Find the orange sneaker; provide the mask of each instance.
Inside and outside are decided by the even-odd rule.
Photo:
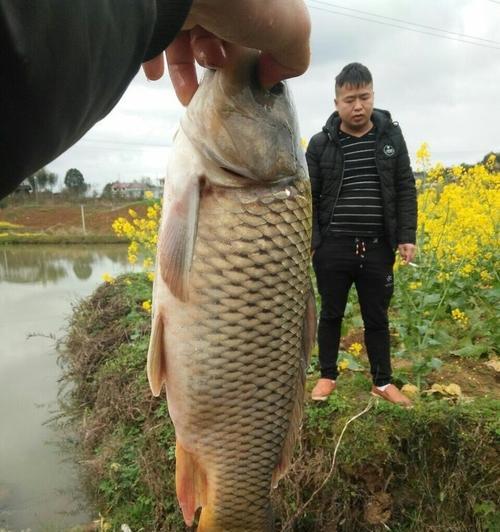
[[[372,386],[371,395],[380,397],[392,403],[402,406],[406,408],[412,407],[413,405],[409,398],[404,395],[395,385],[389,383],[389,386],[383,391],[379,389],[375,386]]]
[[[320,378],[311,392],[311,396],[312,400],[319,401],[325,401],[331,393],[335,390],[336,386],[336,381],[326,378]]]

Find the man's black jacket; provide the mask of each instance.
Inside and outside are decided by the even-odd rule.
[[[416,189],[406,145],[399,125],[392,121],[389,111],[375,109],[372,116],[376,134],[375,160],[380,180],[384,212],[385,234],[393,248],[402,243],[416,243],[417,210]],[[320,133],[313,136],[309,144],[306,155],[312,188],[313,206],[313,227],[312,248],[316,249],[321,243],[322,237],[327,232],[340,191],[344,163],[344,159],[338,135],[341,119],[336,111],[330,117]]]
[[[154,57],[164,50],[180,30],[193,0],[0,0],[0,198],[11,192],[22,179],[32,174],[71,146],[114,107],[143,62]]]

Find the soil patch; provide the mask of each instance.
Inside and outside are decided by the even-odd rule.
[[[38,205],[29,205],[11,206],[0,211],[0,219],[21,226],[23,231],[48,232],[72,232],[77,231],[81,232],[82,228],[81,209],[79,204],[64,203],[66,204]],[[84,204],[84,209],[86,230],[91,233],[113,235],[112,224],[117,217],[128,217],[128,208],[133,208],[141,218],[145,215],[148,206],[144,203],[115,204],[100,202]]]

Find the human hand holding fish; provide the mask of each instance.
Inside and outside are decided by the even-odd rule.
[[[236,2],[227,2],[223,0],[194,0],[189,14],[182,31],[164,53],[143,64],[145,75],[151,80],[157,80],[163,76],[166,55],[169,74],[180,102],[184,105],[188,104],[198,87],[195,65],[195,60],[202,66],[210,68],[223,68],[227,63],[225,41],[261,51],[258,67],[259,81],[263,87],[270,88],[281,80],[300,75],[308,68],[310,57],[309,39],[310,33],[310,21],[307,9],[303,0],[240,0]]]

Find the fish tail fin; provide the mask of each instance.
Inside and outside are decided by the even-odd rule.
[[[188,526],[192,526],[196,511],[201,506],[206,510],[208,495],[207,491],[208,489],[207,477],[196,455],[187,451],[178,440],[176,443],[176,488],[177,496],[183,515],[185,522]]]
[[[167,375],[166,364],[166,353],[164,347],[163,333],[164,331],[164,324],[159,308],[155,313],[153,319],[152,328],[147,359],[147,374],[151,390],[154,396],[159,396],[162,387],[166,380]]]
[[[210,506],[207,506],[202,508],[198,525],[197,532],[211,532],[215,530],[220,530],[217,527],[215,512],[213,510]]]

